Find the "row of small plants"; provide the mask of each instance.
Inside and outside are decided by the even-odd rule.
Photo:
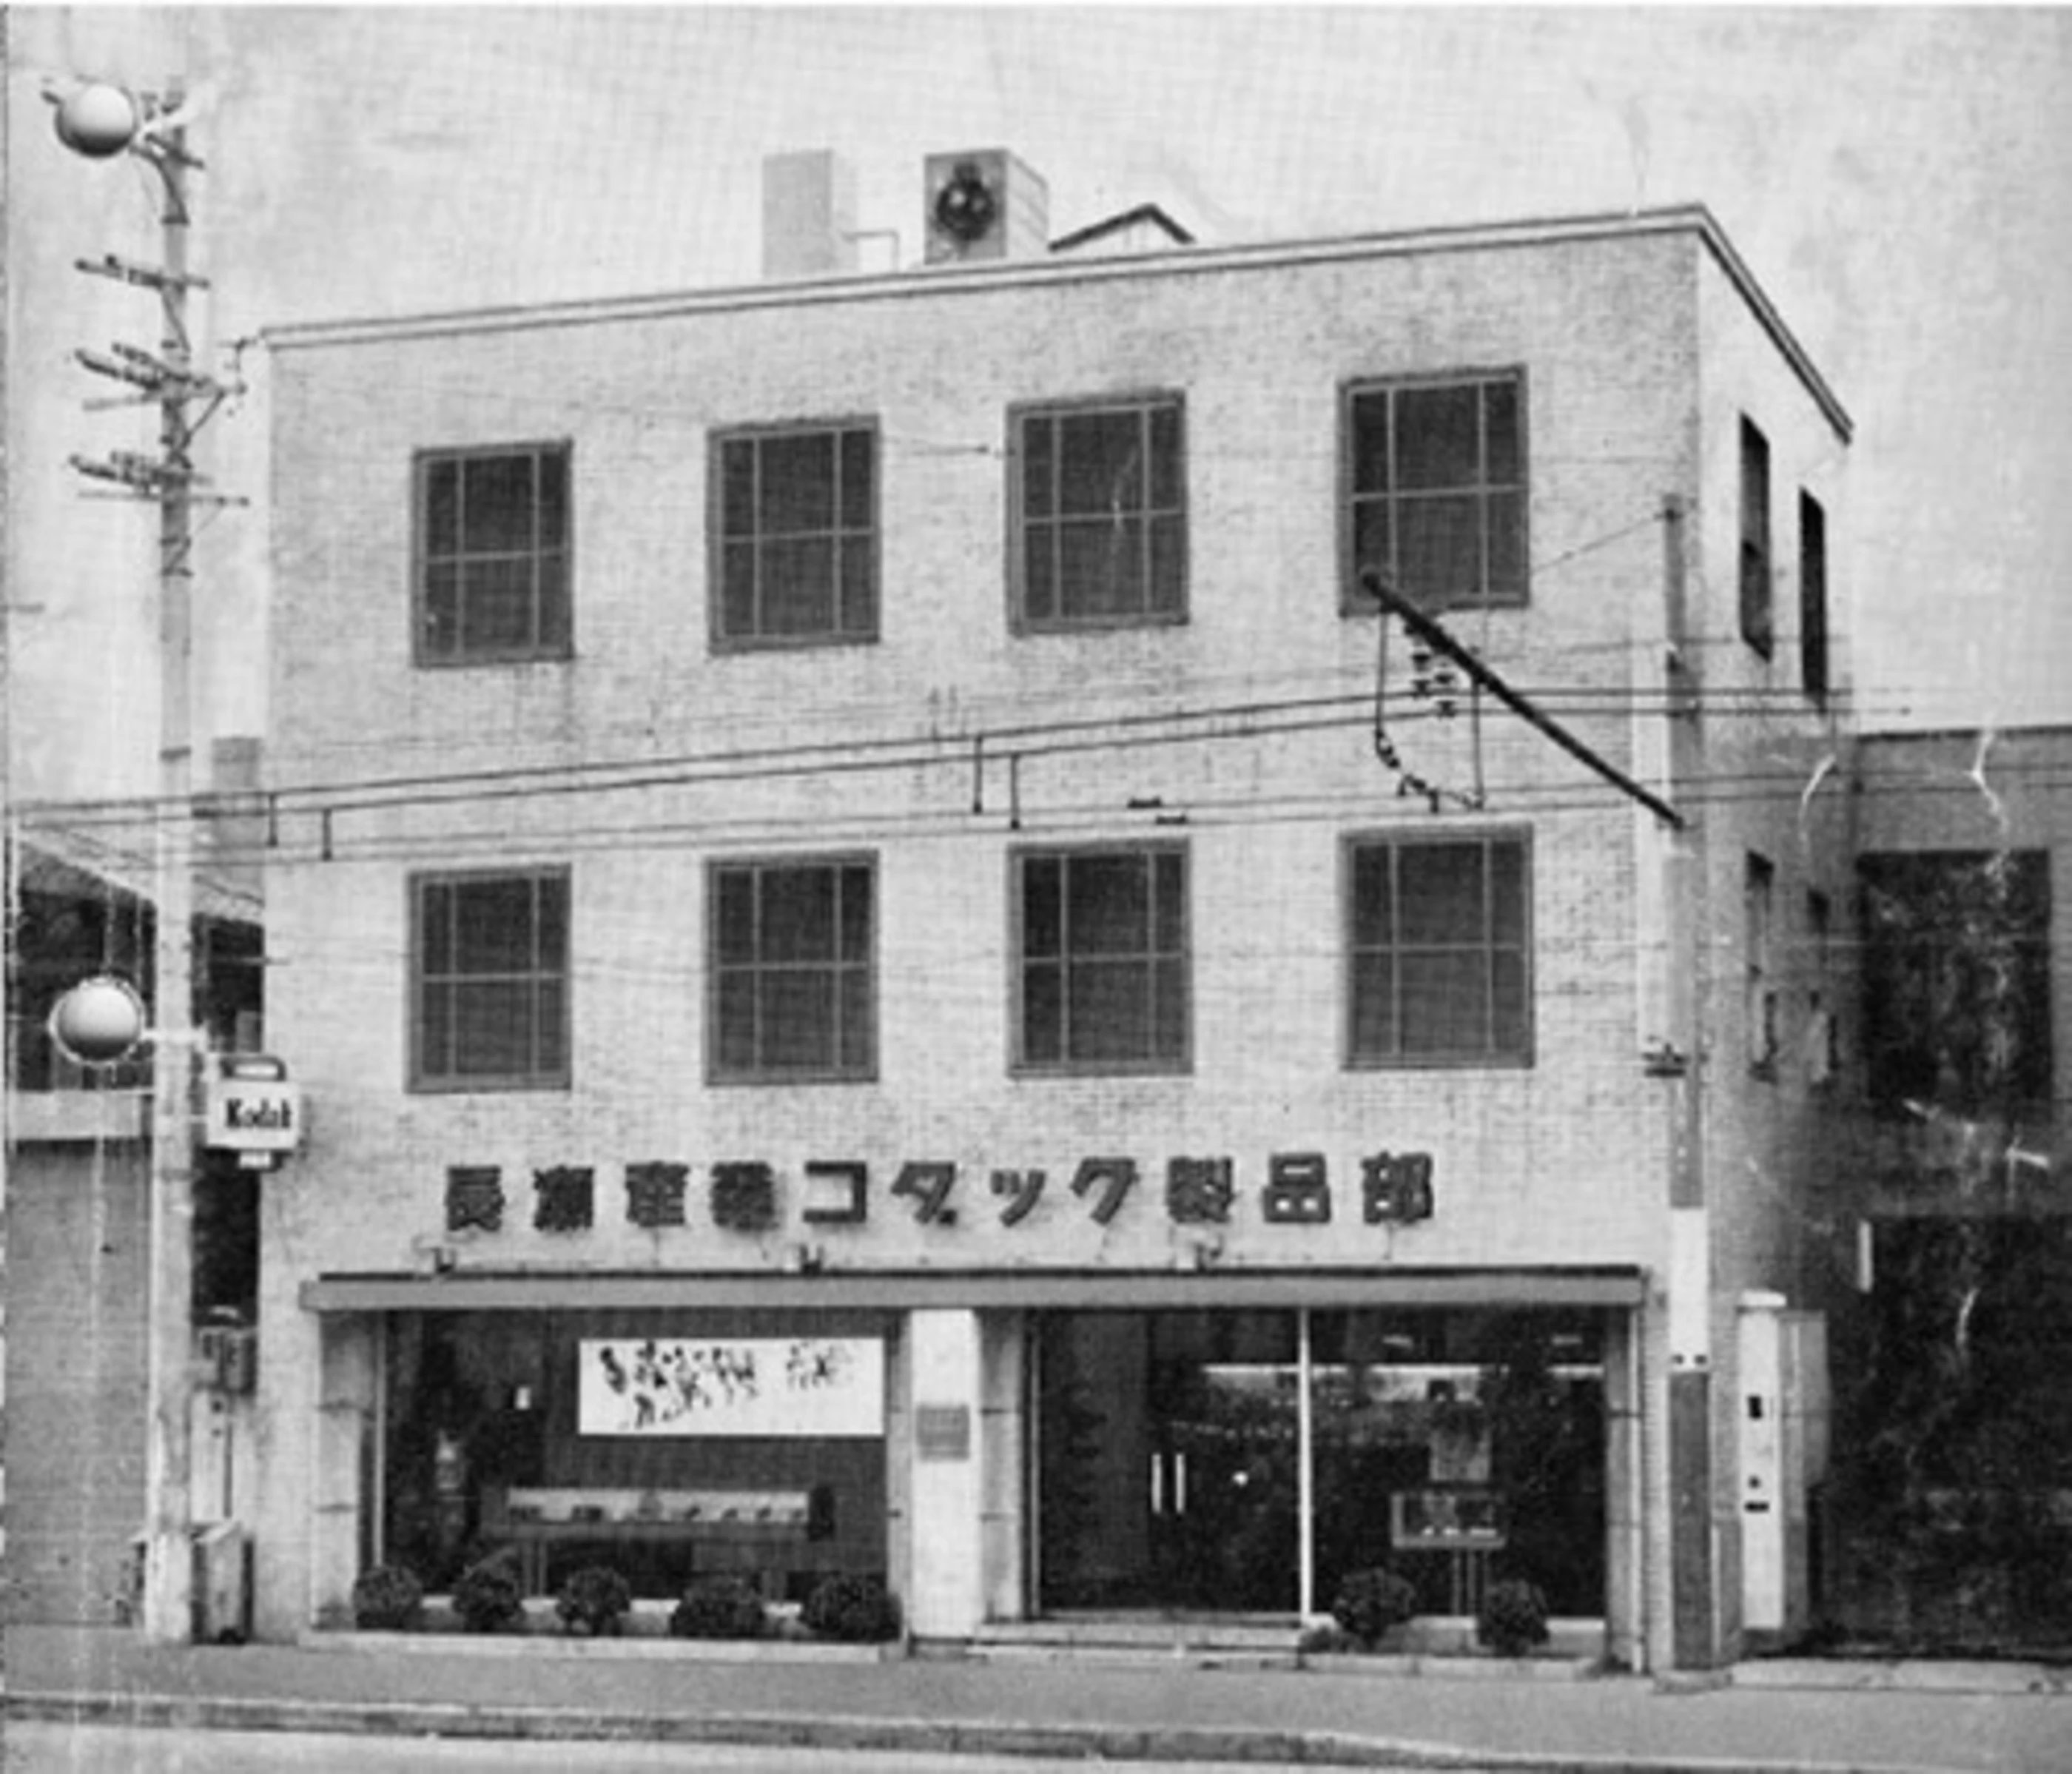
[[[1304,1636],[1303,1648],[1309,1651],[1377,1650],[1393,1629],[1409,1621],[1420,1610],[1416,1588],[1407,1578],[1383,1566],[1351,1572],[1343,1580],[1331,1606],[1334,1624],[1317,1628]],[[1550,1637],[1547,1599],[1539,1585],[1521,1577],[1494,1579],[1488,1585],[1476,1622],[1477,1640],[1499,1656],[1526,1656]]]
[[[839,1574],[824,1579],[808,1594],[800,1611],[799,1624],[812,1638],[845,1643],[884,1643],[898,1637],[903,1621],[899,1600],[874,1578]],[[753,1586],[738,1576],[717,1574],[693,1581],[676,1603],[668,1620],[671,1634],[678,1638],[754,1640],[774,1635],[779,1621]],[[454,1583],[450,1602],[465,1632],[490,1633],[519,1629],[524,1618],[524,1591],[514,1558],[494,1554],[464,1570]],[[589,1566],[570,1573],[555,1597],[556,1615],[571,1636],[618,1636],[633,1603],[630,1587],[623,1574],[607,1566]],[[355,1624],[362,1630],[417,1631],[426,1624],[425,1593],[416,1575],[402,1565],[384,1565],[362,1573],[352,1592]]]

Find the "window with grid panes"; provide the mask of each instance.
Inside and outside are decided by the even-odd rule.
[[[1190,1060],[1186,852],[1176,846],[1022,853],[1013,861],[1019,932],[1016,1063],[1025,1070],[1178,1070]]]
[[[1466,838],[1367,839],[1350,846],[1348,866],[1349,1059],[1354,1066],[1516,1064],[1531,1059],[1529,851],[1523,835],[1501,834]]]
[[[724,648],[870,640],[878,632],[876,433],[867,423],[751,430],[720,436],[715,442],[713,628],[716,644]]]
[[[716,864],[711,871],[712,1075],[717,1082],[869,1079],[876,1068],[873,864],[861,858]]]
[[[571,652],[569,448],[566,444],[539,444],[489,449],[423,451],[415,459],[417,563],[416,658],[422,665],[467,664],[563,658]]]
[[[528,1089],[565,1085],[568,1080],[569,879],[565,871],[423,876],[413,883],[415,1016],[413,1024],[412,1084],[415,1089]]]
[[[1182,405],[1177,396],[1025,410],[1013,416],[1016,477],[1015,616],[1024,629],[1050,631],[1183,620],[1186,612],[1186,540]]]
[[[1372,611],[1375,602],[1359,586],[1363,569],[1379,569],[1403,596],[1424,609],[1523,604],[1527,597],[1525,430],[1523,374],[1509,372],[1355,385],[1346,392],[1342,426],[1346,575],[1344,604],[1348,611]]]

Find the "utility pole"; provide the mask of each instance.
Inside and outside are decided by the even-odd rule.
[[[117,344],[109,354],[80,350],[82,365],[134,391],[117,404],[158,406],[159,455],[117,451],[102,459],[71,459],[76,471],[158,506],[159,673],[158,771],[154,838],[154,949],[151,1035],[155,1040],[150,1161],[147,1509],[142,1627],[150,1639],[183,1644],[192,1637],[193,1575],[191,1418],[194,1394],[192,1316],[194,1151],[198,1059],[206,1034],[196,1023],[193,972],[192,512],[196,502],[236,503],[196,493],[194,438],[232,389],[195,369],[187,294],[206,282],[188,272],[189,173],[202,165],[187,153],[180,91],[144,95],[92,83],[52,97],[60,141],[89,159],[127,153],[150,165],[162,183],[162,265],[145,266],[111,255],[77,263],[80,270],[155,292],[164,320],[158,354]]]

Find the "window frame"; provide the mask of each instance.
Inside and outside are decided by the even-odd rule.
[[[715,1089],[874,1083],[879,1076],[882,1012],[881,973],[878,960],[880,920],[879,858],[876,852],[844,850],[828,853],[758,854],[712,858],[705,867],[706,1081]],[[728,1064],[723,993],[727,979],[747,973],[758,986],[766,974],[780,969],[799,973],[811,969],[835,975],[833,1045],[837,1057],[832,1065],[772,1065],[767,1062],[760,1016],[753,1038],[756,1063],[741,1068]],[[760,927],[763,884],[770,875],[809,872],[834,875],[834,926],[837,953],[824,961],[780,962],[763,957]],[[722,961],[722,878],[742,873],[751,877],[758,921],[756,959],[748,963]],[[869,884],[870,902],[865,953],[859,962],[839,953],[843,918],[841,875],[849,870],[861,870]],[[841,977],[845,973],[861,973],[869,999],[868,1052],[860,1061],[843,1056]]]
[[[1815,708],[1825,709],[1832,689],[1829,627],[1828,562],[1826,507],[1809,489],[1800,488],[1799,502],[1799,657],[1802,689]]]
[[[1187,401],[1180,389],[1157,389],[1017,403],[1009,407],[1007,418],[1007,573],[1009,628],[1016,635],[1072,635],[1182,626],[1191,619],[1191,527]],[[1175,418],[1177,442],[1170,476],[1178,490],[1177,508],[1160,508],[1152,502],[1157,471],[1147,463],[1142,501],[1128,514],[1143,523],[1141,598],[1136,610],[1124,614],[1081,616],[1055,613],[1036,618],[1030,614],[1027,549],[1031,522],[1061,527],[1067,515],[1060,512],[1033,518],[1026,508],[1027,430],[1032,422],[1056,422],[1107,413],[1133,413],[1146,428],[1159,410],[1170,410]],[[1151,558],[1153,519],[1178,517],[1178,607],[1162,611],[1151,607],[1153,578]],[[1053,587],[1063,603],[1062,573]],[[1064,455],[1054,452],[1061,469]]]
[[[1192,853],[1184,839],[1149,839],[1016,846],[1008,854],[1009,1012],[1009,1056],[1010,1075],[1026,1078],[1186,1076],[1194,1069],[1195,1006]],[[1060,969],[1059,1058],[1031,1058],[1029,1051],[1027,868],[1031,862],[1055,861],[1063,863],[1124,856],[1136,858],[1153,870],[1150,913],[1153,945],[1128,953],[1098,952],[1104,959],[1134,959],[1152,970],[1146,1026],[1156,1040],[1156,968],[1161,961],[1178,961],[1180,996],[1178,1052],[1133,1058],[1077,1057],[1069,1051],[1071,1010],[1069,936],[1069,881],[1061,883],[1059,908],[1061,933],[1057,962]],[[1178,951],[1163,951],[1155,946],[1158,917],[1155,864],[1162,857],[1178,859]]]
[[[732,426],[714,430],[709,436],[707,451],[707,534],[708,634],[714,655],[796,651],[816,648],[870,645],[880,640],[883,619],[883,454],[881,428],[874,415],[859,414]],[[830,590],[833,624],[827,628],[796,634],[765,632],[761,583],[765,548],[775,537],[764,536],[759,527],[749,537],[736,538],[726,529],[727,451],[734,446],[750,445],[756,452],[758,477],[762,448],[769,442],[817,437],[832,438],[834,455],[833,526],[827,532],[786,533],[784,541],[824,534],[833,545],[833,579]],[[757,564],[757,631],[747,635],[728,630],[726,559],[730,542],[749,541]],[[868,527],[860,531],[844,524],[841,494],[842,440],[853,434],[865,437],[870,452],[870,481]],[[867,553],[870,574],[870,619],[866,627],[844,628],[841,565],[844,542],[861,537]]]
[[[408,876],[409,968],[406,1019],[406,1090],[412,1094],[446,1094],[568,1089],[573,1080],[574,909],[572,871],[566,865],[544,864],[524,866],[438,870],[413,872]],[[428,1066],[428,1012],[430,992],[439,984],[451,991],[469,979],[527,979],[535,995],[544,982],[558,982],[561,998],[557,1064],[505,1072],[431,1072]],[[533,888],[533,966],[520,975],[495,975],[452,973],[434,978],[426,973],[428,895],[435,889],[524,882]],[[549,884],[560,888],[562,945],[558,970],[540,966],[540,889]],[[530,1005],[535,1054],[540,1047],[536,997]]]
[[[1428,833],[1387,828],[1347,833],[1340,846],[1340,968],[1342,1065],[1354,1072],[1530,1069],[1536,1064],[1536,936],[1535,912],[1536,864],[1534,834],[1528,827],[1497,826],[1453,829]],[[1394,1052],[1363,1052],[1359,1041],[1360,997],[1356,979],[1358,957],[1367,951],[1357,941],[1359,909],[1356,885],[1356,868],[1362,853],[1470,846],[1482,852],[1485,902],[1480,951],[1486,960],[1503,951],[1494,938],[1494,905],[1490,899],[1489,858],[1499,846],[1515,850],[1519,866],[1519,889],[1518,956],[1520,970],[1520,1040],[1515,1052],[1492,1045],[1482,1052],[1405,1052],[1402,1048],[1399,1013],[1396,1049]],[[1404,946],[1396,940],[1388,945],[1390,953],[1401,954]],[[1494,1034],[1494,1006],[1491,995],[1490,1026]]]
[[[1774,558],[1772,504],[1772,451],[1766,434],[1745,413],[1739,419],[1739,500],[1737,600],[1738,631],[1741,640],[1766,661],[1774,657],[1775,641]]]
[[[1395,483],[1392,460],[1390,484],[1383,492],[1362,493],[1356,486],[1355,409],[1360,401],[1379,395],[1387,397],[1392,459],[1394,454],[1396,398],[1400,393],[1469,387],[1483,389],[1500,385],[1511,389],[1516,410],[1516,482],[1497,483],[1488,477],[1489,439],[1486,399],[1478,401],[1478,479],[1454,494],[1472,491],[1479,499],[1483,583],[1474,597],[1425,593],[1404,582],[1394,558],[1383,566],[1400,594],[1429,614],[1460,609],[1511,610],[1528,608],[1531,602],[1531,521],[1532,486],[1529,377],[1525,364],[1513,364],[1355,378],[1340,384],[1337,408],[1337,524],[1340,561],[1340,615],[1373,615],[1380,606],[1360,585],[1359,503],[1377,500],[1395,505],[1407,496]],[[1491,588],[1490,496],[1495,493],[1515,494],[1517,500],[1517,585],[1497,593]],[[1391,555],[1396,554],[1399,527],[1391,522]],[[1441,489],[1420,488],[1412,496],[1433,495]]]
[[[413,451],[411,459],[411,574],[412,658],[416,668],[434,670],[563,661],[574,657],[576,484],[574,440],[563,438],[460,446],[422,447]],[[430,576],[435,562],[450,559],[464,568],[469,560],[509,557],[517,551],[483,551],[473,555],[459,548],[450,557],[433,554],[430,533],[431,472],[441,466],[529,457],[534,467],[533,545],[525,554],[533,565],[530,609],[532,639],[527,645],[470,648],[458,639],[448,652],[432,646]],[[559,459],[563,480],[562,538],[557,549],[544,549],[538,544],[537,470],[549,457]],[[545,640],[548,605],[541,589],[540,566],[555,553],[561,559],[561,635]],[[456,613],[456,627],[464,635],[464,614]],[[464,595],[456,600],[458,613],[467,608]]]

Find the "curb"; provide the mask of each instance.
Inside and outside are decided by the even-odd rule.
[[[1936,1774],[1933,1769],[1819,1761],[1749,1762],[1730,1759],[1545,1755],[1373,1739],[1324,1732],[1030,1724],[816,1715],[685,1715],[417,1702],[302,1702],[155,1694],[117,1696],[94,1691],[10,1694],[3,1716],[29,1722],[77,1724],[103,1723],[191,1731],[279,1731],[339,1735],[436,1736],[455,1739],[720,1744],[1001,1755],[1144,1764],[1214,1761],[1287,1768],[1499,1770],[1504,1774]]]

